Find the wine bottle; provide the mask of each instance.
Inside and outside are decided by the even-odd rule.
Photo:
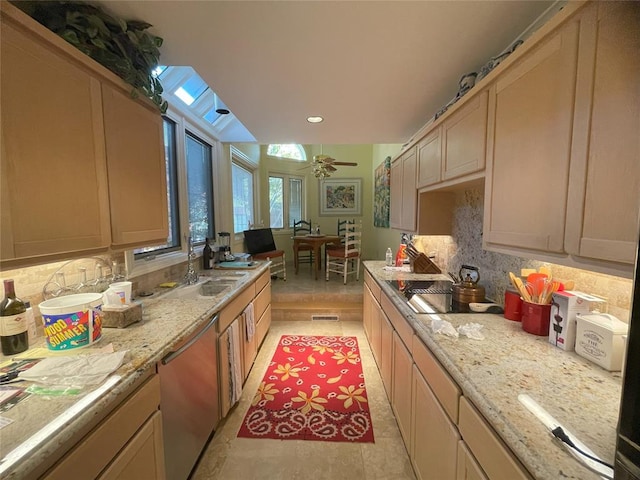
[[[4,280],[4,298],[0,304],[0,342],[3,355],[12,355],[20,353],[28,349],[28,327],[27,322],[26,307],[23,301],[16,297],[14,283],[13,279]]]
[[[209,244],[209,240],[207,237],[205,240],[205,245],[203,249],[202,255],[203,265],[203,269],[211,269],[213,266],[213,252]]]

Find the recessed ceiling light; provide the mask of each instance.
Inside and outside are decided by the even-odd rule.
[[[310,116],[306,118],[309,123],[319,123],[323,121],[324,120],[323,117],[319,116]]]

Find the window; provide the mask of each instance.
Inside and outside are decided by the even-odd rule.
[[[304,205],[303,178],[294,176],[273,174],[269,176],[270,224],[270,228],[285,228],[285,220],[286,222],[286,228],[292,228],[294,221],[302,219],[304,212]]]
[[[270,144],[267,149],[267,154],[271,156],[292,159],[302,161],[306,161],[306,153],[303,147],[299,144]]]
[[[176,136],[176,123],[166,117],[163,120],[165,157],[167,181],[167,191],[169,235],[167,243],[159,246],[145,247],[133,250],[136,258],[143,258],[153,256],[162,253],[166,253],[180,248],[180,229],[178,201],[177,159]]]
[[[253,223],[254,215],[254,203],[253,176],[252,172],[235,162],[232,162],[232,176],[233,208],[234,233],[239,233],[249,228],[249,223]]]
[[[186,150],[186,164],[188,195],[189,226],[192,239],[195,244],[204,242],[206,237],[213,237],[214,231],[213,192],[212,163],[212,147],[190,133],[186,132],[185,140]]]

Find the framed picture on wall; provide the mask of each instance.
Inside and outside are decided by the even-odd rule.
[[[325,179],[320,182],[320,209],[319,216],[331,216],[350,215],[361,216],[362,179],[358,178],[353,179],[345,178],[339,179]]]
[[[390,212],[390,173],[391,157],[389,156],[375,169],[374,182],[374,227],[380,227],[389,228]]]

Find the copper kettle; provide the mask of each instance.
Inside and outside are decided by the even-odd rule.
[[[479,271],[477,267],[466,265],[462,265],[459,274],[459,283],[454,284],[452,288],[452,308],[453,312],[457,312],[464,313],[469,312],[469,303],[480,303],[485,301],[485,288],[478,284],[480,277]],[[476,272],[475,279],[472,277],[471,272]]]

